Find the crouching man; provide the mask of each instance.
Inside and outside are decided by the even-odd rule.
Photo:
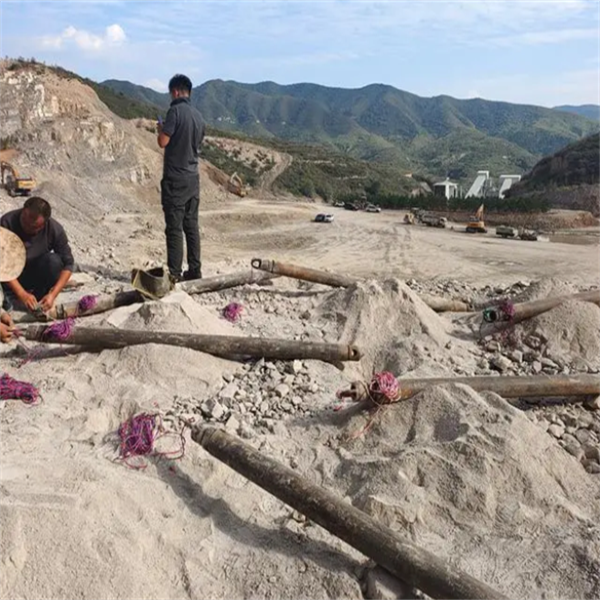
[[[50,204],[43,198],[35,196],[27,199],[22,209],[13,210],[0,217],[0,226],[16,234],[24,243],[26,250],[26,261],[24,269],[19,277],[2,284],[7,295],[12,295],[30,311],[42,310],[46,312],[53,308],[56,298],[70,279],[74,265],[74,260],[64,228],[52,218]]]
[[[17,235],[4,228],[0,227],[0,282],[5,282],[16,279],[21,273],[26,261],[26,253],[24,245]],[[11,341],[14,329],[14,325],[9,313],[4,310],[3,305],[4,298],[1,284],[0,287],[0,342],[7,343]]]

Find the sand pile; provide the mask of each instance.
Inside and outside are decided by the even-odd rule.
[[[521,293],[515,296],[513,300],[515,303],[528,302],[538,300],[575,294],[579,291],[570,283],[564,280],[557,278],[546,278],[533,282]]]
[[[526,335],[539,339],[545,347],[545,351],[548,356],[562,357],[562,359],[579,357],[593,364],[600,364],[600,307],[592,303],[570,300],[545,313],[526,321],[522,326]]]
[[[320,318],[337,324],[337,335],[341,343],[356,344],[364,354],[359,364],[361,377],[368,378],[375,371],[390,371],[398,376],[409,373],[413,376],[428,376],[441,375],[450,371],[449,365],[458,362],[459,358],[467,364],[472,359],[458,341],[450,336],[448,323],[427,306],[408,286],[395,278],[381,282],[371,281],[331,293],[322,303],[318,311]],[[354,365],[348,365],[349,373]]]
[[[159,389],[178,394],[195,394],[199,398],[203,398],[214,385],[221,382],[221,376],[224,371],[232,371],[239,367],[238,364],[187,348],[150,344],[141,346],[130,346],[118,351],[107,351],[103,353],[103,363],[105,368],[110,369],[116,377],[130,377],[139,382],[155,385]],[[235,328],[213,311],[198,304],[185,292],[178,291],[170,294],[159,302],[149,302],[142,304],[118,309],[105,319],[105,325],[126,329],[173,332],[194,334],[235,335]],[[196,382],[190,388],[190,380]]]
[[[577,460],[568,454],[547,434],[497,395],[490,393],[479,395],[463,385],[432,388],[409,402],[391,407],[380,413],[370,431],[338,451],[342,460],[332,476],[333,481],[343,482],[354,503],[393,529],[408,535],[416,542],[514,598],[531,598],[596,597],[600,594],[600,488],[591,480]],[[355,416],[347,428],[351,433],[363,427],[367,417]]]

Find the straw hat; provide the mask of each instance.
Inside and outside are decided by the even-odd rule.
[[[0,282],[11,281],[17,278],[21,274],[26,262],[26,250],[24,244],[16,234],[5,228],[0,227]]]

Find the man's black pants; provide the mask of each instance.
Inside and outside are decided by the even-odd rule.
[[[52,252],[48,252],[40,256],[27,262],[26,265],[18,279],[19,282],[26,291],[34,295],[38,301],[44,297],[56,283],[64,267],[62,259],[58,254]],[[14,301],[14,295],[6,283],[2,285],[6,295],[5,303],[9,307]]]
[[[166,223],[167,263],[169,271],[173,276],[180,277],[182,269],[183,255],[183,233],[186,239],[188,269],[194,278],[201,278],[199,218],[198,213],[200,188],[198,175],[173,178],[163,178],[161,182],[161,201]]]

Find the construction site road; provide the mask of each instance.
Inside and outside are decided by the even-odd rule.
[[[249,260],[258,255],[314,268],[329,269],[338,273],[361,277],[392,276],[403,278],[456,278],[468,283],[502,284],[521,279],[532,279],[542,277],[567,277],[575,283],[592,283],[598,279],[600,257],[597,245],[582,245],[502,239],[492,234],[466,234],[463,224],[451,224],[445,229],[403,224],[404,211],[387,211],[374,214],[327,207],[335,216],[333,223],[315,223],[310,220],[323,208],[317,203],[247,200],[223,205],[217,209],[204,211],[201,218],[204,227],[212,234],[204,246],[204,259],[207,263],[228,258]]]

